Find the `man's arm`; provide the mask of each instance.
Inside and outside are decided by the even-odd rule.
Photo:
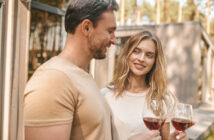
[[[162,138],[162,140],[168,140],[168,139],[170,132],[170,123],[169,122],[165,122],[161,128],[160,131]]]
[[[28,127],[30,126],[25,127],[25,140],[70,140],[71,126],[71,124],[68,124],[64,125],[59,125],[43,127]]]

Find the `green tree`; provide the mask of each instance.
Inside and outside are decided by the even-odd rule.
[[[194,0],[187,0],[186,6],[183,7],[183,17],[184,21],[192,21],[196,19],[197,7],[197,6],[194,2]]]

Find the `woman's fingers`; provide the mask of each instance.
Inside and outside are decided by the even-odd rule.
[[[186,132],[179,131],[175,130],[174,132],[170,134],[169,139],[170,140],[188,140],[188,136],[187,136]]]
[[[161,136],[156,136],[156,138],[155,136],[156,140],[161,140]]]
[[[152,130],[154,131],[149,131],[152,133],[151,138],[154,140],[161,140],[160,132],[157,130]]]
[[[152,135],[152,136],[157,137],[155,136],[160,136],[160,132],[157,130],[153,130],[151,131],[150,131]]]
[[[185,132],[180,132],[176,135],[176,139],[179,140],[188,140],[188,138]]]

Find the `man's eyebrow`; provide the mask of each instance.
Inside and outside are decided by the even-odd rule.
[[[108,29],[115,30],[116,30],[116,27],[111,27]]]

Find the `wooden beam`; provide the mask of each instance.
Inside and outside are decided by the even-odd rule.
[[[3,19],[3,21],[4,31],[2,35],[3,37],[4,42],[5,41],[2,47],[3,47],[4,52],[3,53],[3,74],[2,89],[3,87],[2,95],[3,99],[2,113],[2,132],[1,139],[4,140],[9,140],[9,130],[10,118],[9,120],[10,114],[11,91],[12,79],[12,63],[13,45],[14,41],[12,37],[14,36],[13,26],[14,20],[14,9],[15,1],[11,0],[9,0],[5,2],[5,13]]]
[[[19,140],[23,140],[24,138],[24,130],[23,123],[24,125],[23,118],[23,96],[26,80],[27,82],[28,66],[28,48],[29,44],[30,28],[30,7],[26,6],[26,2],[22,2],[19,0],[17,0],[17,18],[15,23],[14,32],[16,33],[15,36],[14,53],[13,52],[14,56],[13,67],[14,65],[13,75],[12,79],[13,79],[12,89],[11,102],[11,106],[10,111],[11,109],[10,122],[10,140],[15,140],[13,139]]]
[[[63,9],[58,8],[45,4],[32,0],[31,3],[31,8],[33,8],[43,11],[58,15],[60,16],[64,16],[65,14],[65,10]]]
[[[4,50],[3,45],[4,40],[2,34],[3,36],[4,31],[3,24],[3,17],[4,13],[3,15],[4,9],[3,11],[3,6],[1,7],[0,5],[0,136],[2,136],[2,118],[3,112],[2,114],[3,110],[2,106],[3,98],[2,94],[3,92],[3,76],[4,78],[3,71],[3,54]]]
[[[0,135],[0,139],[5,140],[24,140],[23,121],[23,96],[25,84],[27,79],[28,57],[28,53],[30,22],[30,1],[26,0],[23,2],[20,0],[9,0],[5,2],[4,9],[4,14],[2,18],[2,22],[1,27],[2,25],[1,48],[1,74],[1,89],[0,89],[2,101],[1,112],[2,112],[1,117],[1,123],[0,125],[1,129]]]

